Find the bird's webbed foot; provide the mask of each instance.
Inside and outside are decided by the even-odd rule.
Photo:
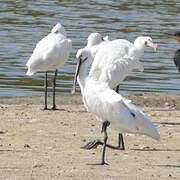
[[[50,110],[46,107],[45,107],[41,110]]]
[[[104,144],[101,140],[97,139],[98,140],[93,140],[89,142],[80,148],[88,150],[95,149],[100,145],[103,146]],[[106,148],[107,147],[111,149],[118,150],[125,150],[124,146],[115,146],[108,144],[106,144]]]
[[[54,111],[57,110],[56,106],[54,106],[50,109]]]
[[[89,142],[80,148],[89,150],[92,149],[96,149],[99,145],[103,145],[104,144],[101,140],[97,139],[98,140],[94,140]]]

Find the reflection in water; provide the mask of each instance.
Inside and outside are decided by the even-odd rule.
[[[121,91],[154,91],[180,93],[179,75],[175,68],[172,60],[174,51],[179,48],[179,44],[175,40],[165,36],[163,32],[171,30],[179,29],[180,23],[179,19],[180,7],[178,0],[169,0],[147,1],[143,0],[137,1],[124,0],[120,2],[114,1],[99,1],[95,0],[89,1],[82,1],[44,0],[35,1],[31,0],[25,1],[1,0],[0,3],[1,8],[0,25],[1,23],[0,36],[0,96],[31,95],[35,95],[40,94],[43,86],[43,80],[44,74],[39,73],[31,77],[25,76],[26,69],[25,64],[32,52],[36,43],[49,32],[53,25],[59,21],[65,26],[69,38],[73,40],[73,50],[68,62],[62,70],[61,68],[58,78],[58,91],[65,92],[69,92],[71,87],[75,68],[75,53],[79,47],[83,47],[86,43],[87,36],[92,32],[99,32],[104,35],[109,35],[111,39],[121,38],[125,38],[133,41],[137,36],[144,35],[150,35],[160,46],[157,54],[150,51],[146,51],[144,60],[145,72],[131,72],[121,86]]]

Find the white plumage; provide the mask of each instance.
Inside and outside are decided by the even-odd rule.
[[[89,58],[87,59],[92,63],[96,54],[99,49],[109,42],[111,41],[108,38],[108,36],[102,37],[102,35],[98,33],[91,33],[88,37],[87,45],[83,48],[79,49],[76,54],[76,58],[79,59],[82,55],[84,59],[85,58]],[[86,51],[87,50],[89,51]]]
[[[156,51],[157,45],[153,43],[151,37],[142,36],[135,39],[134,44],[133,44],[128,41],[124,39],[120,39],[112,41],[108,40],[101,42],[101,35],[97,33],[92,33],[88,38],[88,45],[84,48],[79,50],[76,55],[76,59],[86,59],[86,62],[88,62],[89,66],[92,64],[89,75],[91,77],[102,82],[106,82],[110,88],[114,88],[120,84],[128,74],[131,71],[135,69],[142,71],[144,70],[143,65],[141,61],[143,57],[145,47],[148,46],[154,48]],[[122,134],[119,134],[118,145],[117,149],[125,150],[124,142]],[[81,81],[80,83],[78,76],[78,81],[80,86],[82,95],[83,95],[84,87],[85,82]],[[83,97],[84,106],[88,109],[86,102]],[[84,71],[86,70],[82,70],[82,72]]]
[[[37,72],[42,71],[44,72],[57,69],[63,67],[63,66],[67,60],[71,49],[72,44],[71,40],[66,38],[66,33],[64,27],[59,23],[57,24],[56,24],[48,35],[38,42],[31,56],[26,65],[28,68],[28,70],[26,74],[30,76]]]
[[[102,35],[98,33],[91,33],[88,37],[87,41],[87,45],[83,48],[79,49],[76,54],[76,58],[79,59],[87,59],[86,63],[87,61],[90,67],[90,65],[91,65],[98,50],[106,44],[110,42],[110,41],[108,37],[109,36],[102,37]],[[71,93],[74,94],[75,92],[75,87],[76,89],[75,83],[73,89]],[[81,89],[83,88],[82,86]]]
[[[159,140],[160,137],[158,132],[149,118],[145,116],[143,112],[138,110],[130,101],[123,99],[121,95],[118,94],[110,88],[108,83],[97,80],[93,77],[88,77],[88,67],[90,64],[86,57],[84,60],[82,56],[78,61],[77,70],[75,76],[75,82],[78,75],[78,82],[81,88],[84,103],[88,111],[94,113],[100,120],[104,121],[109,121],[113,128],[120,132],[134,133],[143,134],[151,137],[157,140]],[[104,164],[104,158],[102,158],[102,164]],[[105,152],[105,146],[104,149]],[[88,50],[87,51],[88,54]]]
[[[79,60],[82,61],[80,67],[78,75],[78,82],[80,85],[83,96],[83,99],[87,107],[87,110],[93,113],[101,119],[102,121],[107,120],[111,122],[112,123],[112,127],[120,132],[124,132],[144,134],[158,140],[159,139],[159,135],[157,131],[151,121],[146,117],[142,111],[139,111],[137,107],[132,104],[131,101],[124,98],[109,87],[108,83],[104,82],[101,82],[93,78],[88,76],[88,70],[89,62],[85,60]],[[135,116],[134,118],[132,114],[131,115],[132,112]]]
[[[121,133],[134,133],[143,134],[151,137],[157,140],[159,140],[159,135],[156,129],[149,118],[141,111],[134,105],[132,104],[130,100],[124,99],[121,95],[117,93],[109,87],[107,83],[103,83],[90,78],[86,80],[83,97],[87,107],[88,107],[88,111],[92,112],[102,120],[108,120],[113,128],[114,129]]]
[[[103,46],[102,48],[99,48],[94,59],[89,75],[93,77],[102,82],[107,82],[111,88],[115,88],[121,82],[122,82],[129,72],[135,69],[142,71],[144,70],[143,65],[143,63],[139,60],[142,60],[144,52],[145,47],[149,46],[155,49],[157,48],[157,44],[153,44],[151,37],[142,37],[144,36],[136,38],[136,39],[133,44],[128,41],[123,39],[119,39],[111,41]]]
[[[26,74],[30,76],[37,72],[45,72],[45,105],[44,109],[47,109],[47,71],[55,71],[55,73],[53,83],[53,105],[52,109],[54,110],[56,109],[55,100],[55,94],[56,78],[59,67],[60,69],[65,64],[68,59],[70,51],[72,47],[72,42],[71,40],[66,38],[66,32],[63,26],[59,23],[58,23],[52,28],[51,33],[50,33],[38,42],[30,58],[26,64],[28,70]]]

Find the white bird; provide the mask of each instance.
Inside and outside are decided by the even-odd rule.
[[[59,23],[58,23],[52,28],[51,33],[50,33],[38,42],[31,56],[26,65],[28,68],[27,75],[30,76],[37,72],[45,72],[45,105],[44,109],[47,109],[47,71],[55,71],[55,73],[53,81],[53,105],[52,109],[54,110],[56,109],[55,98],[55,94],[56,78],[59,67],[60,69],[65,64],[69,56],[70,51],[72,47],[72,42],[71,40],[66,38],[66,32],[63,26]]]
[[[154,44],[151,37],[143,36],[139,36],[141,37],[137,37],[133,44],[130,42],[124,39],[119,39],[112,41],[101,48],[99,48],[98,52],[97,52],[91,67],[89,74],[91,76],[102,82],[107,82],[110,87],[112,88],[116,88],[116,92],[119,92],[119,85],[131,71],[136,69],[140,71],[144,71],[143,63],[141,62],[143,58],[145,48],[148,47],[152,47],[155,51],[157,48],[157,44]],[[124,142],[122,134],[119,134],[118,143],[117,149],[120,149],[124,150],[125,148]],[[93,143],[88,143],[86,147],[90,148],[89,144],[91,147],[96,146],[99,142],[94,141]]]
[[[107,82],[111,89],[117,87],[115,92],[119,92],[119,86],[118,86],[124,79],[128,74],[130,72],[135,69],[142,71],[144,70],[143,65],[141,61],[143,57],[144,51],[146,47],[152,47],[155,51],[157,47],[157,44],[154,44],[151,37],[141,36],[134,41],[134,44],[124,39],[119,39],[111,41],[107,43],[103,44],[103,46],[99,46],[98,51],[96,51],[95,55],[92,55],[92,49],[91,51],[81,50],[81,53],[80,53],[76,55],[77,59],[79,59],[82,55],[83,53],[83,59],[88,58],[86,59],[92,63],[92,65],[89,73],[89,77],[90,76],[102,82]],[[118,142],[118,146],[112,148],[124,150],[125,148],[124,142],[122,134],[119,134]],[[93,148],[98,146],[96,145],[102,144],[97,140],[90,142],[86,145],[83,147],[88,149]],[[81,54],[81,56],[78,55]]]
[[[89,62],[89,66],[91,65],[98,50],[99,49],[105,45],[106,44],[110,42],[110,41],[108,37],[109,36],[101,37],[103,36],[99,33],[91,33],[88,37],[87,41],[87,45],[83,48],[79,49],[76,54],[76,58],[78,59],[82,57],[88,61]],[[75,88],[73,88],[71,94],[74,94],[75,92]],[[75,84],[74,87],[76,87]]]
[[[83,55],[79,60],[77,66],[75,75],[74,84],[75,86],[77,80],[80,86],[83,97],[83,100],[89,112],[94,114],[103,122],[102,131],[105,135],[104,136],[102,160],[100,164],[106,164],[105,159],[105,152],[107,144],[107,138],[108,140],[106,128],[111,124],[114,129],[121,133],[134,133],[143,134],[151,137],[159,141],[160,137],[158,132],[149,118],[141,111],[129,101],[124,99],[121,95],[112,90],[107,82],[102,82],[92,77],[88,76],[88,68],[91,62],[88,61],[86,57],[84,60]],[[86,53],[90,53],[87,48]]]
[[[129,72],[135,69],[142,71],[144,70],[143,63],[141,62],[143,58],[145,48],[148,47],[152,47],[155,51],[157,48],[157,44],[154,44],[151,37],[143,36],[139,36],[141,37],[137,37],[133,44],[130,42],[124,39],[119,39],[112,41],[111,41],[103,46],[103,48],[100,48],[96,54],[89,74],[92,78],[93,77],[102,82],[107,82],[110,87],[114,88],[122,82]]]

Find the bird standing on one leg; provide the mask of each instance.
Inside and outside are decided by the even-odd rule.
[[[51,33],[50,33],[38,42],[30,58],[26,64],[28,68],[28,70],[26,74],[30,76],[37,72],[45,72],[45,79],[44,83],[45,95],[45,99],[44,104],[45,102],[44,109],[46,110],[48,109],[47,104],[47,72],[50,71],[55,71],[55,73],[53,81],[53,103],[52,110],[56,110],[55,96],[56,80],[58,69],[64,66],[64,65],[68,59],[70,51],[72,47],[72,42],[71,40],[66,38],[66,32],[63,26],[59,23],[58,23],[52,28]]]

